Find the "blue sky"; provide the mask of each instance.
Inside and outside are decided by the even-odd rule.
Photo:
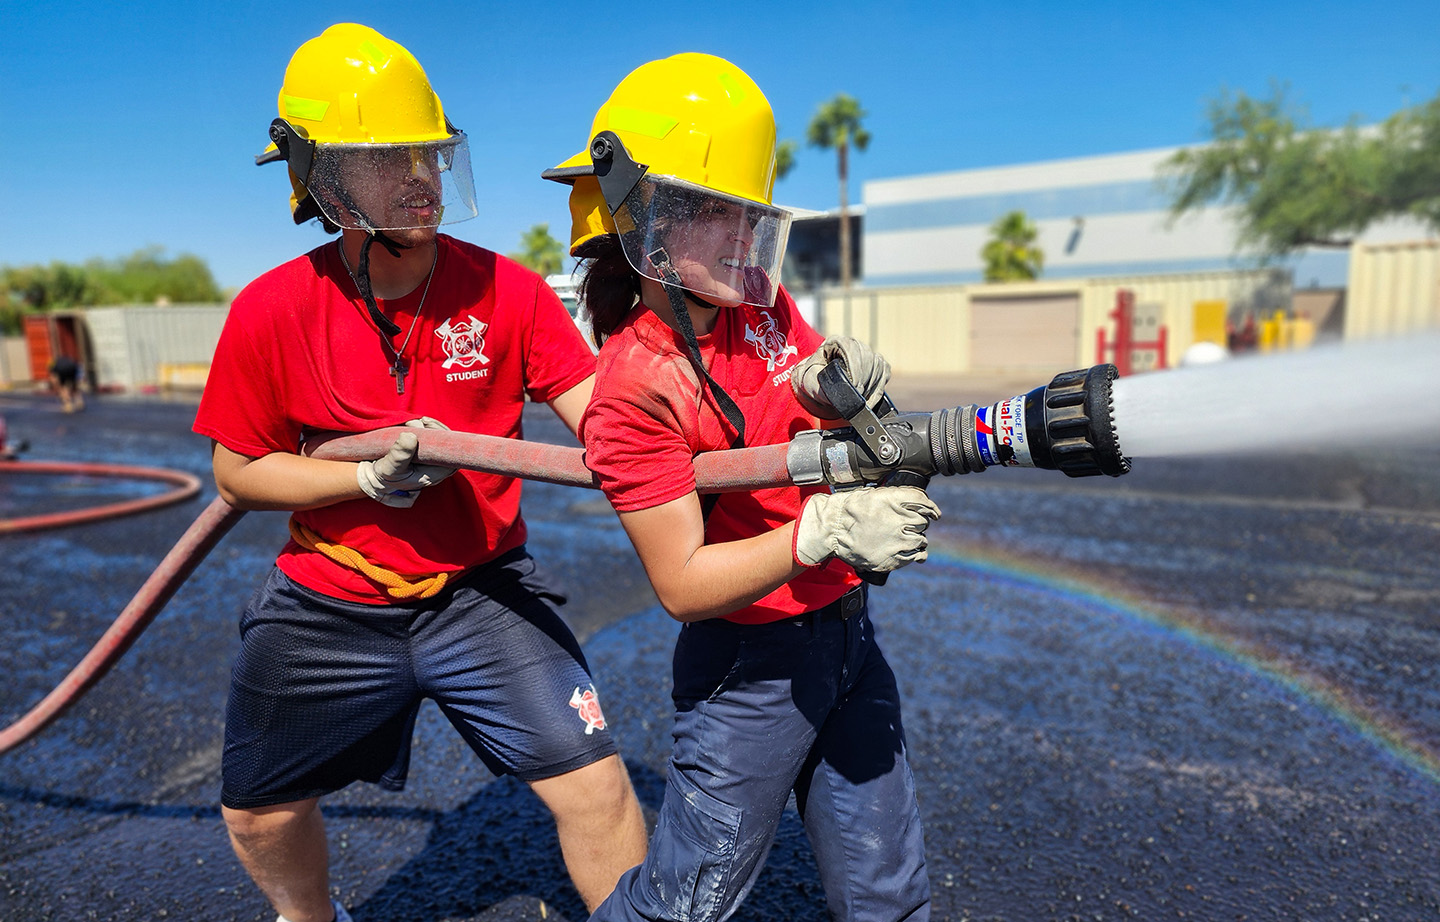
[[[503,252],[516,248],[522,230],[545,221],[558,238],[569,232],[564,190],[537,175],[582,147],[595,109],[624,74],[646,60],[693,49],[725,56],[749,72],[773,102],[782,137],[800,138],[817,104],[841,91],[857,96],[869,113],[870,149],[852,159],[852,202],[866,180],[1202,142],[1205,103],[1225,87],[1263,96],[1273,81],[1285,81],[1317,125],[1374,121],[1440,93],[1440,3],[1402,1],[1383,4],[1309,2],[995,3],[563,3],[243,2],[61,3],[0,0],[0,265],[119,257],[149,244],[204,257],[222,286],[234,287],[327,239],[317,227],[290,224],[282,167],[255,168],[286,63],[296,47],[337,20],[365,22],[410,48],[424,64],[451,118],[470,135],[481,216],[448,232]],[[819,210],[836,205],[834,154],[802,146],[796,170],[776,187],[777,202]]]

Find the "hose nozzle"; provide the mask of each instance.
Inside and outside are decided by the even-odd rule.
[[[1055,375],[1050,384],[989,406],[970,405],[924,413],[898,413],[890,409],[877,418],[867,410],[851,420],[852,428],[799,433],[791,442],[786,464],[796,484],[828,483],[839,488],[885,483],[903,472],[909,479],[978,472],[995,465],[1058,470],[1070,477],[1125,474],[1131,461],[1122,454],[1112,420],[1111,382],[1119,375],[1114,365],[1105,364]],[[877,422],[884,429],[885,452],[878,451],[874,429]]]
[[[1130,461],[1121,454],[1112,419],[1111,384],[1118,372],[1111,364],[1057,374],[1050,384],[987,407],[963,407],[932,412],[932,451],[938,473],[966,473],[997,465],[1055,469],[1072,477],[1104,475],[1119,476],[1129,471]]]

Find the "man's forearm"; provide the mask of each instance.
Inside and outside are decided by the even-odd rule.
[[[277,451],[254,459],[237,454],[218,444],[214,447],[213,464],[216,482],[222,498],[237,508],[252,510],[304,510],[365,497],[356,478],[356,463],[320,460]]]

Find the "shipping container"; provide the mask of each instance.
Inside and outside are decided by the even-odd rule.
[[[166,306],[118,306],[91,308],[84,312],[94,346],[95,383],[102,389],[124,391],[145,390],[171,386],[202,386],[228,311],[228,305],[182,304]]]
[[[23,324],[26,353],[29,369],[29,380],[33,382],[48,382],[50,365],[59,357],[65,356],[75,360],[81,367],[81,387],[93,389],[93,347],[83,315],[77,312],[52,311],[25,315]]]
[[[1349,281],[1345,306],[1344,335],[1347,340],[1394,336],[1440,326],[1440,240],[1428,239],[1408,242],[1367,244],[1357,243],[1351,247]]]

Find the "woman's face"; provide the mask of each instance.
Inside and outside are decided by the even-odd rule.
[[[741,207],[724,202],[712,200],[705,203],[690,221],[675,228],[676,239],[673,246],[667,247],[673,255],[674,267],[680,276],[683,286],[720,305],[735,306],[744,300],[744,272],[754,240],[754,231],[743,217]]]

